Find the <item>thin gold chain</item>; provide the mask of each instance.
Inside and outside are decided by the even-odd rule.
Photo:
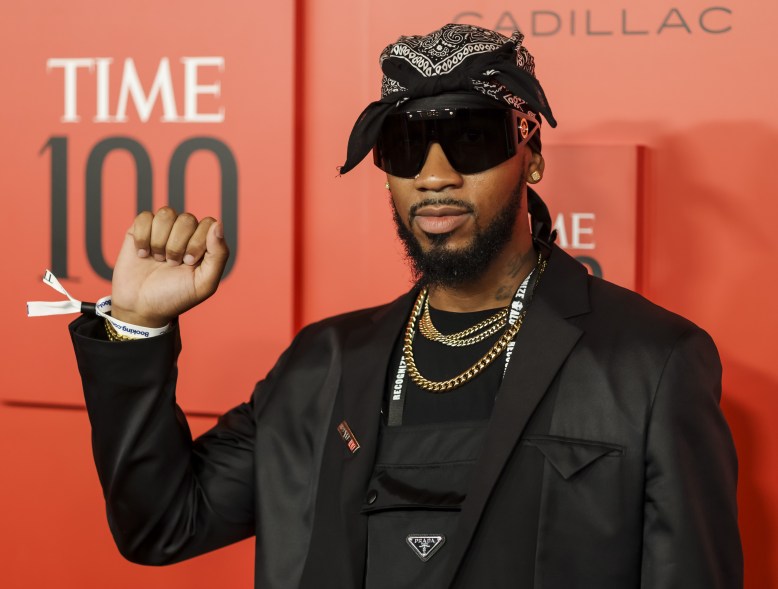
[[[461,347],[478,343],[503,328],[507,324],[508,311],[507,307],[471,327],[456,333],[444,335],[434,326],[430,315],[429,296],[425,296],[424,312],[418,322],[420,333],[429,340],[453,347]],[[478,334],[479,330],[485,330]],[[468,337],[475,333],[472,337]]]
[[[415,303],[405,331],[403,349],[403,353],[407,367],[407,372],[415,384],[421,389],[436,393],[446,392],[459,387],[471,380],[485,369],[503,352],[518,333],[522,325],[527,309],[526,305],[514,324],[511,324],[484,356],[468,369],[453,378],[443,381],[433,381],[426,378],[421,375],[415,363],[413,352],[413,341],[415,333],[415,326],[423,311],[428,292],[426,288],[419,293]],[[533,295],[548,261],[544,260],[538,264],[538,275],[533,288]]]

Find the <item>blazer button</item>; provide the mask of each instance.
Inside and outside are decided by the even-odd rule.
[[[367,504],[370,505],[374,504],[377,499],[378,495],[378,493],[376,490],[372,489],[367,493],[366,500]]]

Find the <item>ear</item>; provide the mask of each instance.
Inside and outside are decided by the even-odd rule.
[[[527,182],[534,184],[538,183],[542,179],[545,166],[544,157],[538,152],[532,151],[527,169]]]

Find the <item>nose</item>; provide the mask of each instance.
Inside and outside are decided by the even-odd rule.
[[[425,161],[419,174],[414,181],[414,186],[417,190],[438,192],[450,188],[462,187],[463,179],[461,174],[455,170],[446,157],[439,143],[432,143],[428,151]]]

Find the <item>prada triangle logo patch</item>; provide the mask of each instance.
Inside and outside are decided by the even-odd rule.
[[[406,541],[416,555],[424,562],[428,560],[442,547],[445,542],[445,536],[438,534],[412,534],[407,536]]]

